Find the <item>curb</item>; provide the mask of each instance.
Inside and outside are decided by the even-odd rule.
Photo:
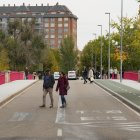
[[[35,81],[29,85],[24,88],[20,90],[14,94],[8,97],[2,101],[0,103],[0,107],[6,103],[10,100],[18,95],[26,89],[30,87],[34,84],[38,82],[40,80],[37,80]]]
[[[108,92],[116,98],[118,99],[130,107],[134,110],[138,112],[139,114],[140,112],[140,107],[129,100],[125,98],[117,93],[108,88],[94,80],[94,83],[105,90],[106,91]]]

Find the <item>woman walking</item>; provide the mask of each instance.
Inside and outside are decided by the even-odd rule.
[[[58,80],[57,86],[56,87],[56,91],[58,91],[59,89],[59,94],[61,97],[62,106],[59,107],[62,108],[66,107],[66,102],[65,95],[67,95],[67,90],[68,84],[69,86],[68,80],[63,71],[62,73],[61,71],[60,76]]]

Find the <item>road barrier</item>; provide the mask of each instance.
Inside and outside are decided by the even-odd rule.
[[[5,74],[4,73],[0,73],[0,85],[5,83]]]
[[[24,71],[20,72],[16,71],[6,71],[1,73],[0,74],[0,85],[3,84],[17,80],[24,80],[25,78],[25,76]],[[33,79],[33,75],[31,74],[29,74],[28,77],[29,80]]]
[[[133,81],[138,81],[138,72],[137,72],[127,71],[129,72],[124,72],[124,79],[135,80]]]

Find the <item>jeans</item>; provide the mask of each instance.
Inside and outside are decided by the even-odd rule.
[[[61,99],[62,105],[66,104],[66,100],[64,96],[65,95],[61,95]]]

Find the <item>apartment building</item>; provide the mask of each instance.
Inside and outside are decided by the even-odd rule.
[[[11,5],[6,6],[4,5],[0,7],[0,28],[4,30],[6,32],[8,28],[8,22],[14,21],[16,19],[23,21],[26,19],[26,20],[30,21],[33,19],[35,19],[35,28],[36,32],[37,32],[43,36],[44,40],[48,45],[51,48],[56,48],[56,49],[60,47],[61,42],[65,36],[72,36],[74,41],[75,47],[76,50],[77,46],[77,16],[76,16],[64,5],[59,5],[57,2],[56,5],[51,6],[49,5],[46,6],[42,4],[41,6],[35,5],[37,6],[33,6],[29,5],[27,6],[23,3],[24,4],[20,6],[16,6],[14,3],[14,6],[9,6]]]

